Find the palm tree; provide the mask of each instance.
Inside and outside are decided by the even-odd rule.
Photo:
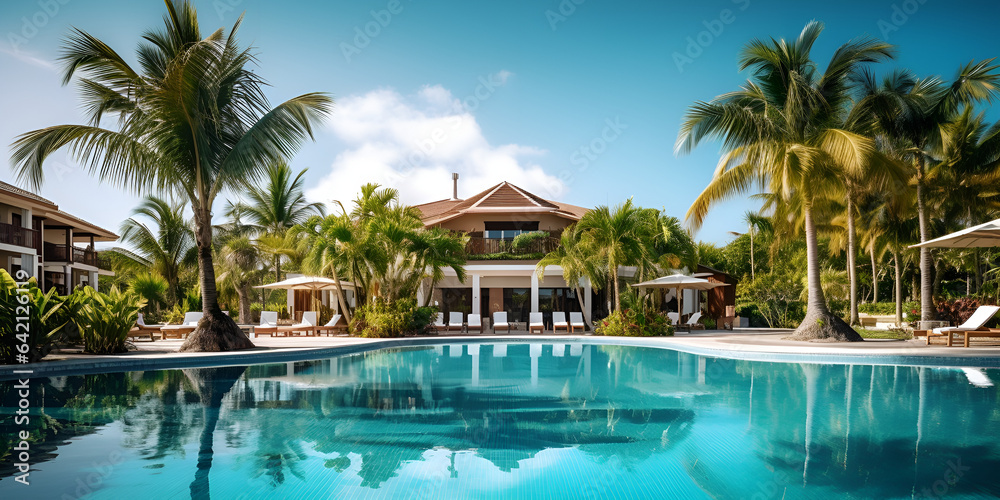
[[[824,71],[819,72],[809,54],[824,26],[811,21],[796,40],[754,40],[746,45],[740,57],[740,70],[752,69],[752,77],[740,90],[720,96],[710,102],[698,102],[690,108],[678,137],[676,152],[687,153],[708,137],[721,138],[725,152],[710,183],[689,209],[687,218],[694,227],[699,227],[711,206],[729,197],[747,192],[755,185],[788,200],[799,196],[807,253],[808,300],[806,316],[795,332],[797,339],[833,338],[860,342],[861,337],[841,319],[830,312],[822,291],[814,202],[845,171],[858,172],[870,159],[875,149],[873,140],[839,128],[849,102],[853,80],[864,65],[891,57],[891,45],[869,38],[849,42],[839,47]]]
[[[917,211],[921,243],[930,239],[929,221],[927,165],[940,150],[943,127],[954,120],[965,107],[982,102],[990,102],[997,97],[1000,84],[999,66],[991,59],[981,62],[971,62],[960,68],[956,77],[950,84],[936,77],[920,79],[905,71],[897,71],[887,76],[879,86],[868,84],[865,97],[870,97],[866,110],[881,133],[899,143],[904,149],[906,159],[913,167],[913,181],[916,185]],[[921,320],[930,320],[934,318],[931,250],[922,246],[920,250]]]
[[[353,226],[346,214],[339,216],[330,215],[325,217],[315,216],[304,223],[291,229],[296,235],[303,235],[301,243],[306,250],[305,265],[321,275],[329,274],[336,283],[336,289],[339,306],[346,321],[350,324],[352,315],[348,307],[343,288],[341,284],[342,268],[352,268],[347,253],[343,248],[355,239],[355,234]]]
[[[238,216],[247,221],[255,230],[258,236],[269,236],[273,249],[272,253],[276,282],[281,280],[280,260],[286,246],[272,244],[282,241],[288,229],[307,220],[314,215],[325,215],[325,206],[321,203],[309,203],[305,198],[303,192],[304,175],[309,169],[303,169],[293,179],[291,168],[283,159],[268,164],[265,174],[268,181],[262,186],[249,185],[244,193],[249,202],[231,203],[227,210],[229,217]]]
[[[255,60],[251,49],[240,49],[236,36],[242,17],[228,33],[221,29],[202,38],[195,8],[187,1],[166,0],[165,30],[147,32],[137,51],[141,72],[136,70],[104,42],[81,30],[72,31],[61,58],[65,66],[64,84],[80,71],[85,111],[89,114],[89,124],[55,126],[22,134],[13,145],[12,161],[20,179],[37,188],[43,181],[43,161],[56,151],[66,146],[89,171],[104,180],[138,192],[171,189],[184,195],[193,210],[204,316],[197,329],[182,346],[181,351],[213,351],[251,348],[253,344],[218,306],[212,242],[212,210],[217,196],[226,189],[243,189],[263,174],[268,164],[291,157],[306,138],[311,138],[314,125],[330,111],[332,100],[325,94],[314,93],[301,95],[272,108],[263,93],[263,80],[246,67]],[[104,114],[118,115],[117,129],[100,128]]]
[[[122,240],[134,248],[135,252],[119,248],[112,249],[135,267],[151,270],[166,280],[168,304],[173,305],[180,299],[179,278],[183,268],[196,262],[195,235],[184,215],[184,206],[178,203],[172,203],[154,196],[147,196],[133,212],[133,217],[123,222],[120,230]],[[141,216],[149,220],[149,225],[136,217]]]
[[[447,230],[439,228],[431,228],[414,233],[410,239],[410,252],[414,253],[416,269],[426,269],[426,277],[430,279],[430,288],[425,297],[424,306],[429,306],[433,292],[438,282],[444,278],[444,270],[448,268],[452,269],[459,281],[464,283],[467,276],[464,266],[466,262],[465,249],[468,242],[468,236],[457,236]],[[424,274],[414,274],[424,279]]]
[[[580,286],[581,278],[586,278],[595,288],[600,289],[601,285],[607,280],[606,268],[598,257],[592,246],[592,242],[589,238],[585,237],[583,232],[578,230],[578,225],[573,225],[564,229],[560,236],[560,244],[557,249],[545,255],[536,266],[536,271],[540,280],[544,279],[545,269],[549,266],[560,266],[565,283],[574,289],[581,309],[584,313],[584,318],[587,328],[591,328],[592,320],[584,303],[585,289]]]
[[[611,209],[607,206],[599,206],[585,214],[577,224],[577,230],[590,239],[594,252],[604,261],[607,271],[607,277],[610,281],[609,291],[614,297],[614,311],[621,311],[620,295],[618,291],[619,281],[619,266],[643,265],[651,261],[649,243],[662,228],[658,227],[659,217],[658,211],[635,206],[631,198]]]
[[[221,256],[219,282],[230,285],[237,295],[239,306],[239,321],[245,324],[251,322],[251,286],[260,280],[264,271],[260,266],[261,258],[260,251],[252,240],[245,236],[234,235],[228,238],[220,238],[222,242],[219,254]]]

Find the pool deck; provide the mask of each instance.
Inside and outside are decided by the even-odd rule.
[[[679,334],[673,337],[607,337],[587,335],[532,335],[522,334],[500,335],[444,335],[387,339],[371,339],[351,337],[259,337],[254,339],[257,349],[222,353],[179,353],[182,340],[135,341],[136,351],[118,355],[91,355],[79,353],[57,352],[49,355],[42,362],[22,365],[0,365],[0,380],[22,377],[56,376],[73,374],[186,368],[197,367],[289,362],[361,352],[384,347],[402,347],[439,344],[521,342],[611,344],[673,349],[708,356],[759,361],[840,364],[869,364],[1000,368],[1000,342],[975,342],[972,347],[946,347],[939,338],[936,345],[927,346],[923,339],[903,341],[871,340],[861,343],[807,342],[784,340],[791,330],[743,329],[735,331],[711,331]]]

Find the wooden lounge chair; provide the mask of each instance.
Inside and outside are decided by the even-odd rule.
[[[553,313],[553,333],[559,332],[558,330],[562,329],[569,333],[570,331],[570,325],[566,318],[565,312],[558,311]]]
[[[495,335],[498,329],[504,328],[509,335],[510,331],[510,325],[508,322],[507,312],[493,312],[493,330]]]
[[[463,312],[449,312],[449,319],[447,329],[448,331],[452,331],[456,330],[460,332],[463,330]]]
[[[259,325],[254,327],[254,334],[257,335],[266,334],[273,337],[278,331],[278,312],[272,311],[262,311],[260,315],[260,320]]]
[[[129,333],[129,337],[134,337],[136,338],[141,335],[149,335],[150,341],[155,341],[154,334],[160,332],[163,325],[147,325],[144,321],[144,316],[142,312],[138,313],[135,327]]]
[[[302,322],[288,326],[282,326],[277,329],[278,333],[284,333],[286,337],[297,332],[303,332],[306,336],[315,335],[318,321],[317,320],[317,311],[304,311],[302,317]]]
[[[467,318],[467,323],[466,330],[469,334],[473,331],[480,332],[482,331],[482,322],[481,315],[479,314],[470,313]]]
[[[317,335],[324,334],[330,335],[337,334],[344,334],[348,333],[348,327],[341,314],[336,314],[332,316],[331,320],[324,325],[316,327],[316,331]]]
[[[958,333],[964,336],[964,347],[969,347],[969,341],[970,337],[1000,337],[1000,330],[992,330],[983,326],[988,321],[1000,310],[1000,306],[980,306],[966,322],[959,326],[955,327],[948,327],[936,328],[931,331],[927,332],[926,340],[926,344],[930,346],[932,337],[946,337],[948,347],[953,346],[954,334]]]
[[[697,329],[701,330],[705,329],[705,325],[698,323],[698,321],[702,315],[701,311],[693,313],[684,326],[688,327],[691,331]]]
[[[536,329],[540,334],[544,334],[544,327],[543,316],[541,312],[532,312],[529,316],[529,323],[528,334],[533,333]]]
[[[184,338],[195,330],[203,316],[203,312],[187,312],[182,323],[179,325],[166,325],[160,328],[161,335],[161,339],[165,339],[169,336],[177,336],[177,338]]]
[[[586,324],[582,312],[570,312],[570,329],[571,333],[575,332],[578,328],[582,334],[586,329]]]

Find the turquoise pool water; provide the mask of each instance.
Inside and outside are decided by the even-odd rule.
[[[856,365],[852,366],[733,361],[660,349],[549,343],[474,344],[380,350],[347,356],[283,364],[60,377],[34,380],[31,486],[13,481],[10,454],[2,459],[0,498],[75,498],[110,499],[209,498],[612,499],[715,498],[993,498],[1000,494],[1000,394],[991,381],[1000,382],[1000,371]],[[3,382],[3,452],[12,448],[14,396],[13,383]]]

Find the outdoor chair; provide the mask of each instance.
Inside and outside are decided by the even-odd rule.
[[[528,334],[532,333],[536,330],[538,330],[539,334],[544,334],[544,327],[543,316],[541,312],[531,312],[529,318],[529,323]]]
[[[582,332],[586,331],[586,326],[582,312],[570,312],[570,331],[574,332],[578,329]]]
[[[953,346],[954,334],[957,333],[964,336],[964,347],[969,347],[969,341],[971,337],[1000,337],[1000,330],[985,328],[984,325],[1000,310],[1000,306],[993,306],[985,305],[979,307],[967,321],[961,325],[956,327],[946,327],[936,328],[931,331],[927,332],[926,340],[926,344],[930,346],[932,337],[946,337],[948,347]]]
[[[510,334],[510,325],[508,322],[507,312],[493,312],[493,330],[495,335],[498,329],[502,328],[506,329],[507,333]]]
[[[570,331],[570,325],[566,318],[565,312],[553,312],[553,323],[552,325],[553,329],[553,333],[559,332],[558,330],[562,329],[569,333]]]
[[[203,316],[203,312],[186,312],[183,321],[180,325],[168,325],[164,326],[160,329],[161,335],[161,339],[176,335],[179,338],[184,338],[191,333],[194,332]]]
[[[482,320],[480,314],[470,313],[467,318],[467,322],[466,331],[470,333],[474,330],[478,332],[482,332]]]
[[[150,341],[155,341],[154,334],[160,332],[163,325],[147,325],[144,321],[144,316],[141,312],[137,314],[137,321],[134,329],[129,332],[129,337],[137,337],[141,335],[149,334]]]
[[[680,324],[679,313],[673,312],[668,312],[667,315],[668,319],[671,321],[672,325],[678,326]]]
[[[302,322],[289,326],[278,327],[278,333],[284,333],[286,337],[295,332],[304,332],[306,336],[315,335],[318,324],[317,315],[317,311],[304,311],[302,315]]]
[[[449,320],[447,328],[448,331],[459,330],[457,331],[461,332],[463,328],[463,312],[449,312]]]
[[[701,318],[702,314],[700,311],[694,313],[688,320],[685,324],[689,329],[705,329],[704,325],[697,322]]]
[[[262,311],[260,314],[260,318],[259,325],[254,327],[254,334],[256,335],[267,334],[273,337],[278,331],[278,312],[272,311]]]
[[[442,312],[438,312],[433,327],[438,331],[446,329],[446,326],[444,322],[444,315]]]
[[[348,327],[346,323],[342,321],[343,317],[341,314],[336,314],[325,324],[315,328],[317,335],[324,334],[331,335],[335,333],[342,334],[348,333]]]

